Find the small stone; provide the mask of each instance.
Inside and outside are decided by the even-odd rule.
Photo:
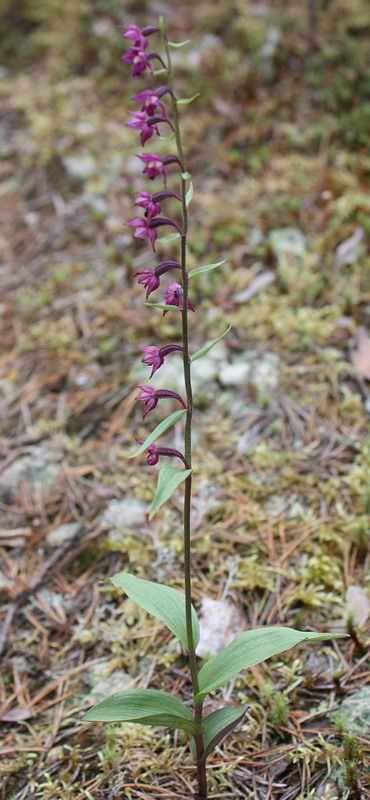
[[[286,227],[287,228],[277,229],[270,232],[269,237],[270,245],[278,257],[284,254],[289,254],[297,256],[303,256],[306,250],[306,238],[298,228]]]
[[[135,498],[126,498],[122,500],[112,500],[109,504],[103,515],[102,520],[103,524],[110,528],[121,532],[145,523],[149,508],[148,504]]]
[[[201,605],[200,624],[200,640],[197,649],[197,656],[202,657],[208,655],[215,655],[222,651],[226,646],[232,642],[235,636],[243,632],[247,629],[247,621],[241,608],[233,603],[223,600],[217,600],[210,598],[204,598]]]
[[[57,446],[51,444],[49,445],[38,445],[28,447],[23,455],[2,472],[0,488],[0,499],[5,502],[12,502],[21,489],[22,484],[27,484],[37,495],[46,496],[53,487],[60,476],[62,471],[63,451]]]
[[[225,387],[238,386],[246,384],[250,369],[250,365],[244,361],[239,361],[231,364],[226,364],[221,368],[219,376],[221,382]]]
[[[65,156],[62,161],[69,175],[79,180],[83,181],[89,178],[96,173],[97,167],[96,161],[89,153],[84,155],[76,156]]]
[[[338,709],[344,716],[346,720],[346,727],[349,732],[356,732],[368,736],[370,727],[370,686],[365,686],[345,699]]]
[[[90,686],[90,690],[85,700],[94,704],[100,702],[116,692],[125,690],[132,682],[132,677],[127,673],[122,670],[117,669],[109,673],[109,662],[104,662],[99,664],[95,664],[90,667],[85,678],[86,683]]]
[[[45,544],[49,547],[53,548],[61,545],[68,540],[73,538],[79,527],[79,523],[69,523],[59,526],[56,528],[49,532],[45,538]]]

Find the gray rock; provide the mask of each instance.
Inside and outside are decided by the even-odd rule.
[[[122,691],[132,684],[132,677],[122,670],[116,669],[107,676],[107,672],[109,672],[109,662],[103,662],[105,663],[95,664],[90,667],[85,678],[86,683],[89,685],[90,689],[86,699],[93,704],[100,702],[108,697],[115,692]]]
[[[343,714],[346,720],[349,731],[356,731],[361,734],[368,735],[370,728],[370,686],[365,686],[344,700],[338,710]]]
[[[38,495],[45,496],[53,487],[60,476],[62,471],[63,451],[57,446],[49,444],[50,445],[35,445],[28,447],[23,455],[2,472],[0,488],[0,499],[6,502],[14,499],[15,495],[19,493],[22,484],[27,484],[34,493]]]
[[[123,532],[146,522],[146,518],[149,508],[149,504],[134,498],[126,498],[122,500],[112,500],[103,514],[102,521],[106,526],[119,532]]]
[[[269,237],[270,245],[278,257],[282,255],[289,254],[297,256],[303,256],[306,250],[306,238],[298,228],[286,227],[287,228],[277,229],[270,232]]]
[[[62,161],[69,175],[72,177],[83,181],[89,178],[97,172],[97,162],[90,154],[84,154],[86,155],[72,156],[65,156]]]
[[[79,527],[79,523],[67,523],[56,528],[49,532],[45,538],[45,543],[48,547],[53,548],[57,547],[61,545],[70,539],[72,539]]]

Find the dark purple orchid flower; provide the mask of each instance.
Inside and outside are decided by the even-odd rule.
[[[134,46],[143,48],[144,50],[148,45],[147,36],[160,30],[157,26],[147,26],[141,30],[136,24],[125,24],[117,26],[127,31],[122,35],[126,38],[133,40]]]
[[[142,391],[138,399],[146,404],[146,410],[143,416],[144,420],[147,414],[157,406],[159,399],[164,398],[173,398],[178,400],[185,409],[186,405],[183,399],[178,393],[171,390],[162,389],[156,390],[150,386],[139,386]]]
[[[137,112],[127,112],[132,115],[133,119],[127,123],[127,126],[140,131],[140,141],[143,147],[146,141],[150,139],[153,135],[155,131],[158,136],[159,134],[158,128],[156,124],[150,121],[150,119],[145,112],[141,111]]]
[[[162,175],[164,181],[164,185],[166,185],[167,179],[167,173],[166,166],[172,163],[177,163],[183,172],[183,168],[178,156],[168,155],[162,157],[154,153],[149,153],[144,155],[138,155],[138,158],[146,165],[143,173],[148,175],[149,179],[154,180],[158,175]]]
[[[183,308],[183,289],[181,285],[176,282],[172,282],[169,287],[165,294],[165,301],[167,305],[172,305],[178,307],[182,310]],[[196,311],[188,298],[188,310]],[[165,311],[164,310],[163,315],[169,312]]]
[[[148,40],[141,29],[137,25],[133,24],[126,24],[128,25],[117,26],[126,30],[123,36],[128,39],[133,40],[135,47],[139,47],[145,49],[148,45]]]
[[[152,269],[147,268],[136,273],[135,272],[135,276],[139,276],[138,283],[146,287],[146,299],[148,299],[151,293],[157,289],[160,284],[160,280],[158,276]]]
[[[147,449],[149,454],[147,458],[147,462],[149,465],[153,465],[157,464],[160,456],[177,457],[181,459],[188,470],[189,467],[186,460],[183,454],[179,451],[175,449],[171,448],[163,447],[159,447],[154,444],[150,444]],[[139,444],[143,444],[145,440],[138,440]]]
[[[149,238],[152,249],[155,251],[155,246],[156,240],[158,235],[156,230],[150,226],[150,221],[146,218],[135,218],[128,222],[128,225],[137,227],[133,238],[144,239]]]
[[[138,348],[146,354],[143,358],[142,362],[148,365],[153,367],[150,377],[153,377],[154,373],[161,367],[164,362],[164,358],[170,353],[176,351],[182,351],[183,349],[182,345],[172,344],[168,344],[159,349],[154,346],[142,346]]]
[[[164,104],[160,99],[157,92],[158,91],[144,90],[131,98],[133,101],[141,103],[141,111],[146,113],[150,116],[153,116],[159,107],[162,111],[163,115],[166,115],[166,108]]]
[[[139,276],[138,283],[147,286],[146,293],[147,300],[151,293],[159,287],[160,283],[160,276],[171,269],[176,268],[181,270],[181,266],[178,262],[172,261],[166,261],[157,266],[154,270],[148,268],[141,270],[134,274],[135,277]]]
[[[120,60],[124,62],[133,66],[132,77],[139,75],[147,69],[149,69],[152,75],[154,72],[154,68],[150,58],[151,54],[147,54],[142,47],[132,47],[125,55],[121,56]]]
[[[150,220],[155,216],[161,213],[161,207],[160,203],[155,200],[153,195],[147,192],[140,192],[137,198],[134,203],[135,207],[136,205],[145,209],[145,216]]]
[[[137,217],[126,224],[137,227],[133,237],[141,239],[149,238],[153,250],[155,253],[155,245],[157,237],[157,233],[156,228],[165,225],[169,225],[173,227],[181,234],[182,230],[175,221],[167,217],[155,217],[149,220],[149,219],[145,217],[142,219]]]

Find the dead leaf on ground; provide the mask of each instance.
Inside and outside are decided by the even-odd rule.
[[[364,229],[361,227],[357,227],[352,235],[341,243],[336,250],[334,268],[337,270],[341,269],[345,265],[354,263],[358,255],[359,245],[364,241],[365,235]]]
[[[367,331],[364,327],[359,327],[356,333],[357,349],[350,352],[351,361],[359,377],[370,380],[370,337]]]

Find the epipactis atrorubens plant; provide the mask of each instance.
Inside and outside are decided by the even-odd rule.
[[[158,242],[180,239],[181,245],[178,260],[164,260],[155,267],[141,270],[137,273],[138,282],[146,288],[146,300],[160,287],[163,274],[173,270],[175,277],[164,295],[164,303],[145,303],[163,311],[163,315],[174,310],[182,316],[182,343],[169,343],[162,346],[146,345],[139,348],[144,354],[142,362],[151,367],[151,379],[167,358],[177,354],[182,356],[186,397],[170,389],[156,389],[151,385],[142,385],[139,400],[145,405],[144,418],[163,400],[171,398],[180,408],[163,420],[130,457],[135,457],[147,451],[147,463],[154,466],[162,459],[176,459],[183,463],[179,469],[166,461],[159,469],[157,488],[149,516],[150,520],[181,483],[185,482],[183,522],[184,538],[184,594],[176,589],[121,572],[111,578],[114,585],[121,588],[139,606],[162,621],[183,645],[188,656],[192,689],[192,709],[171,693],[149,689],[133,689],[115,693],[85,714],[85,721],[119,722],[124,721],[182,729],[190,733],[190,747],[196,761],[198,789],[193,797],[203,800],[207,798],[206,760],[217,744],[243,719],[246,709],[227,706],[204,717],[202,709],[205,698],[241,672],[304,641],[324,641],[334,635],[299,631],[285,627],[266,627],[241,633],[219,654],[211,658],[199,669],[196,653],[199,637],[199,623],[191,598],[191,533],[190,522],[192,479],[192,416],[193,404],[191,374],[191,364],[210,350],[228,331],[192,354],[189,349],[188,318],[194,308],[188,296],[189,282],[194,275],[204,273],[221,265],[225,261],[201,266],[187,273],[188,208],[193,195],[193,188],[185,161],[179,118],[179,106],[191,102],[196,97],[179,99],[175,92],[171,62],[171,48],[182,46],[188,42],[176,43],[168,41],[161,18],[158,26],[149,26],[142,29],[133,24],[123,26],[125,38],[133,43],[121,60],[132,66],[134,78],[148,71],[153,77],[159,76],[167,82],[158,88],[142,90],[131,99],[139,105],[139,110],[129,112],[131,116],[128,126],[139,133],[142,146],[163,128],[169,133],[165,140],[174,143],[175,152],[161,155],[151,152],[138,156],[144,165],[143,173],[152,181],[160,178],[165,188],[153,193],[141,191],[133,204],[145,212],[127,223],[135,229],[135,238],[148,240],[155,253],[159,228],[166,226],[174,230]],[[185,421],[183,453],[174,448],[157,445],[156,440],[183,417]],[[164,214],[161,205],[170,198],[178,202],[179,222]],[[166,189],[169,166],[176,173],[179,185],[177,192]],[[148,48],[151,35],[160,36],[164,55]]]

